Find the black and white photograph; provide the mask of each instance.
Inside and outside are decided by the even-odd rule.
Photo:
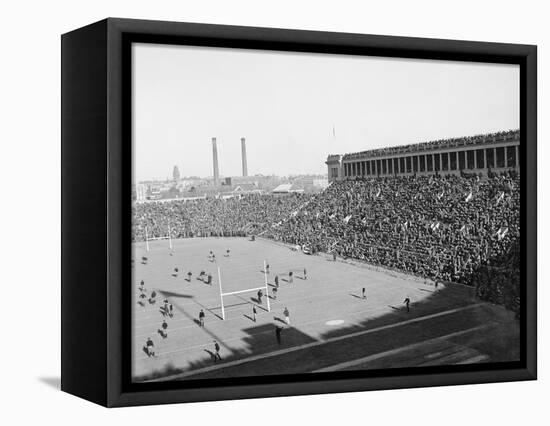
[[[520,66],[511,64],[159,44],[132,43],[131,104],[132,149],[131,218],[131,378],[134,383],[201,380],[332,372],[342,372],[507,363],[521,360],[520,176]]]

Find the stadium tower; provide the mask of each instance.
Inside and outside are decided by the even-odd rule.
[[[248,176],[247,167],[247,161],[246,146],[246,142],[245,137],[241,138],[241,144],[242,164],[242,174],[243,178]]]
[[[173,181],[178,182],[180,179],[180,174],[178,166],[176,165],[173,170]]]
[[[219,185],[219,174],[218,161],[217,144],[216,139],[214,136],[212,139],[213,160],[213,167],[214,185],[217,186]]]

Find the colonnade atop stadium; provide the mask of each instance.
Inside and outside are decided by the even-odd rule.
[[[480,173],[487,173],[489,169],[495,172],[512,169],[519,170],[519,149],[520,139],[519,130],[495,134],[481,135],[472,137],[453,139],[372,150],[342,155],[329,155],[326,162],[328,169],[329,182],[348,178],[432,174],[436,172],[447,174],[458,174],[462,171]]]

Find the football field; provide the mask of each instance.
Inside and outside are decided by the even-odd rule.
[[[150,242],[148,253],[144,243],[133,244],[133,376],[135,381],[154,380],[182,380],[276,374],[507,361],[519,360],[519,327],[511,312],[473,299],[471,288],[455,285],[434,287],[433,283],[405,275],[321,255],[310,256],[278,243],[262,239],[253,241],[243,238],[192,238],[172,241],[172,251],[167,240]],[[269,295],[269,311],[265,294],[259,304],[256,290],[247,292],[240,291],[265,286],[266,276]],[[148,337],[154,341],[156,355],[149,358],[144,347]],[[223,293],[242,292],[224,297],[225,320],[223,320],[220,296],[220,278]],[[165,316],[162,309],[165,298],[173,307],[173,317]],[[198,315],[202,308],[205,314],[204,328],[199,326]],[[201,271],[212,275],[212,284],[198,276]],[[140,298],[139,283],[145,282],[145,298]],[[160,332],[163,319],[167,325],[167,336],[163,337]],[[215,358],[215,341],[219,344],[221,361]],[[279,283],[276,299],[272,296],[277,275]],[[290,324],[285,323],[284,308],[289,310]],[[158,293],[153,304],[148,300],[152,291]],[[406,298],[411,300],[410,313],[403,303]],[[279,343],[276,337],[276,326],[282,327]],[[215,261],[209,257],[210,250],[215,254]],[[269,274],[264,269],[264,262],[269,265]],[[256,322],[253,317],[253,306],[257,312]],[[362,297],[363,286],[366,297]]]

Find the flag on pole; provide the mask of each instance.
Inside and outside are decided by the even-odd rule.
[[[508,227],[501,227],[497,232],[497,236],[499,241],[503,239],[506,235],[508,233],[509,229]]]
[[[467,196],[466,195],[465,202],[468,202],[472,200],[473,196],[472,192],[471,190]]]
[[[343,222],[347,224],[351,218],[352,216],[351,214],[347,216],[343,219]]]
[[[431,226],[432,231],[436,231],[440,226],[440,222],[433,222]]]
[[[496,201],[496,205],[498,205],[500,201],[504,198],[504,192],[500,192],[498,196]]]

